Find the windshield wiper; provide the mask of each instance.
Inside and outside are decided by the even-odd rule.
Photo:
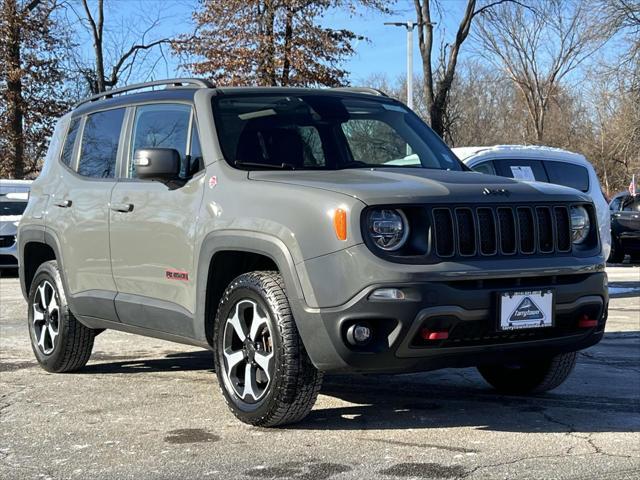
[[[234,163],[235,166],[242,167],[252,167],[266,169],[275,169],[292,170],[296,169],[294,165],[286,163],[276,164],[268,164],[253,162],[248,162],[237,160]]]

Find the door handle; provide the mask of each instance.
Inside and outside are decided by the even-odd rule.
[[[72,203],[72,201],[68,199],[65,199],[65,200],[55,203],[56,206],[63,208],[67,208],[71,207]]]
[[[111,210],[116,212],[127,213],[133,211],[134,205],[130,203],[116,203],[111,205]]]

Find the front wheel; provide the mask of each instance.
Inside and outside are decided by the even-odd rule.
[[[625,253],[621,246],[618,243],[614,237],[612,239],[610,254],[608,259],[608,263],[622,263],[625,257]]]
[[[503,365],[487,365],[479,366],[478,370],[485,380],[500,392],[512,394],[540,393],[554,389],[563,383],[569,376],[576,364],[577,352],[573,352],[549,357],[532,360],[515,364]]]
[[[282,278],[278,272],[251,272],[237,277],[227,288],[219,305],[214,327],[215,367],[220,387],[226,402],[235,416],[242,421],[252,425],[268,427],[293,423],[301,420],[312,410],[322,383],[322,374],[312,364],[305,350],[297,330],[286,295]]]

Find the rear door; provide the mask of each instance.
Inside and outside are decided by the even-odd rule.
[[[191,105],[179,103],[159,103],[137,106],[130,112],[126,159],[121,172],[121,180],[114,189],[111,197],[110,226],[111,260],[113,275],[117,287],[116,308],[122,323],[189,337],[193,335],[192,315],[195,310],[195,273],[193,269],[197,214],[202,200],[204,175],[200,168],[197,129]],[[181,156],[183,181],[169,187],[161,182],[138,179],[132,159],[136,150],[155,147],[176,149]]]
[[[118,108],[93,113],[85,117],[72,120],[63,148],[59,166],[60,178],[52,192],[46,219],[48,230],[55,234],[59,243],[62,264],[69,291],[73,298],[73,306],[78,314],[113,320],[117,320],[113,304],[116,288],[112,275],[109,254],[109,203],[112,191],[116,183],[115,175],[125,109]]]

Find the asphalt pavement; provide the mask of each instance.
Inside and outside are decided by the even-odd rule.
[[[209,478],[336,480],[346,479],[555,478],[637,479],[640,475],[640,267],[627,265],[608,269],[612,298],[606,336],[601,343],[580,353],[577,368],[567,382],[553,392],[534,397],[498,395],[488,387],[474,369],[453,369],[401,376],[361,375],[327,376],[316,406],[306,421],[283,429],[263,429],[242,425],[228,412],[216,382],[211,353],[191,347],[110,331],[97,336],[92,359],[82,371],[72,374],[49,374],[37,366],[28,339],[25,304],[16,278],[0,278],[0,479],[90,478],[94,479]]]

